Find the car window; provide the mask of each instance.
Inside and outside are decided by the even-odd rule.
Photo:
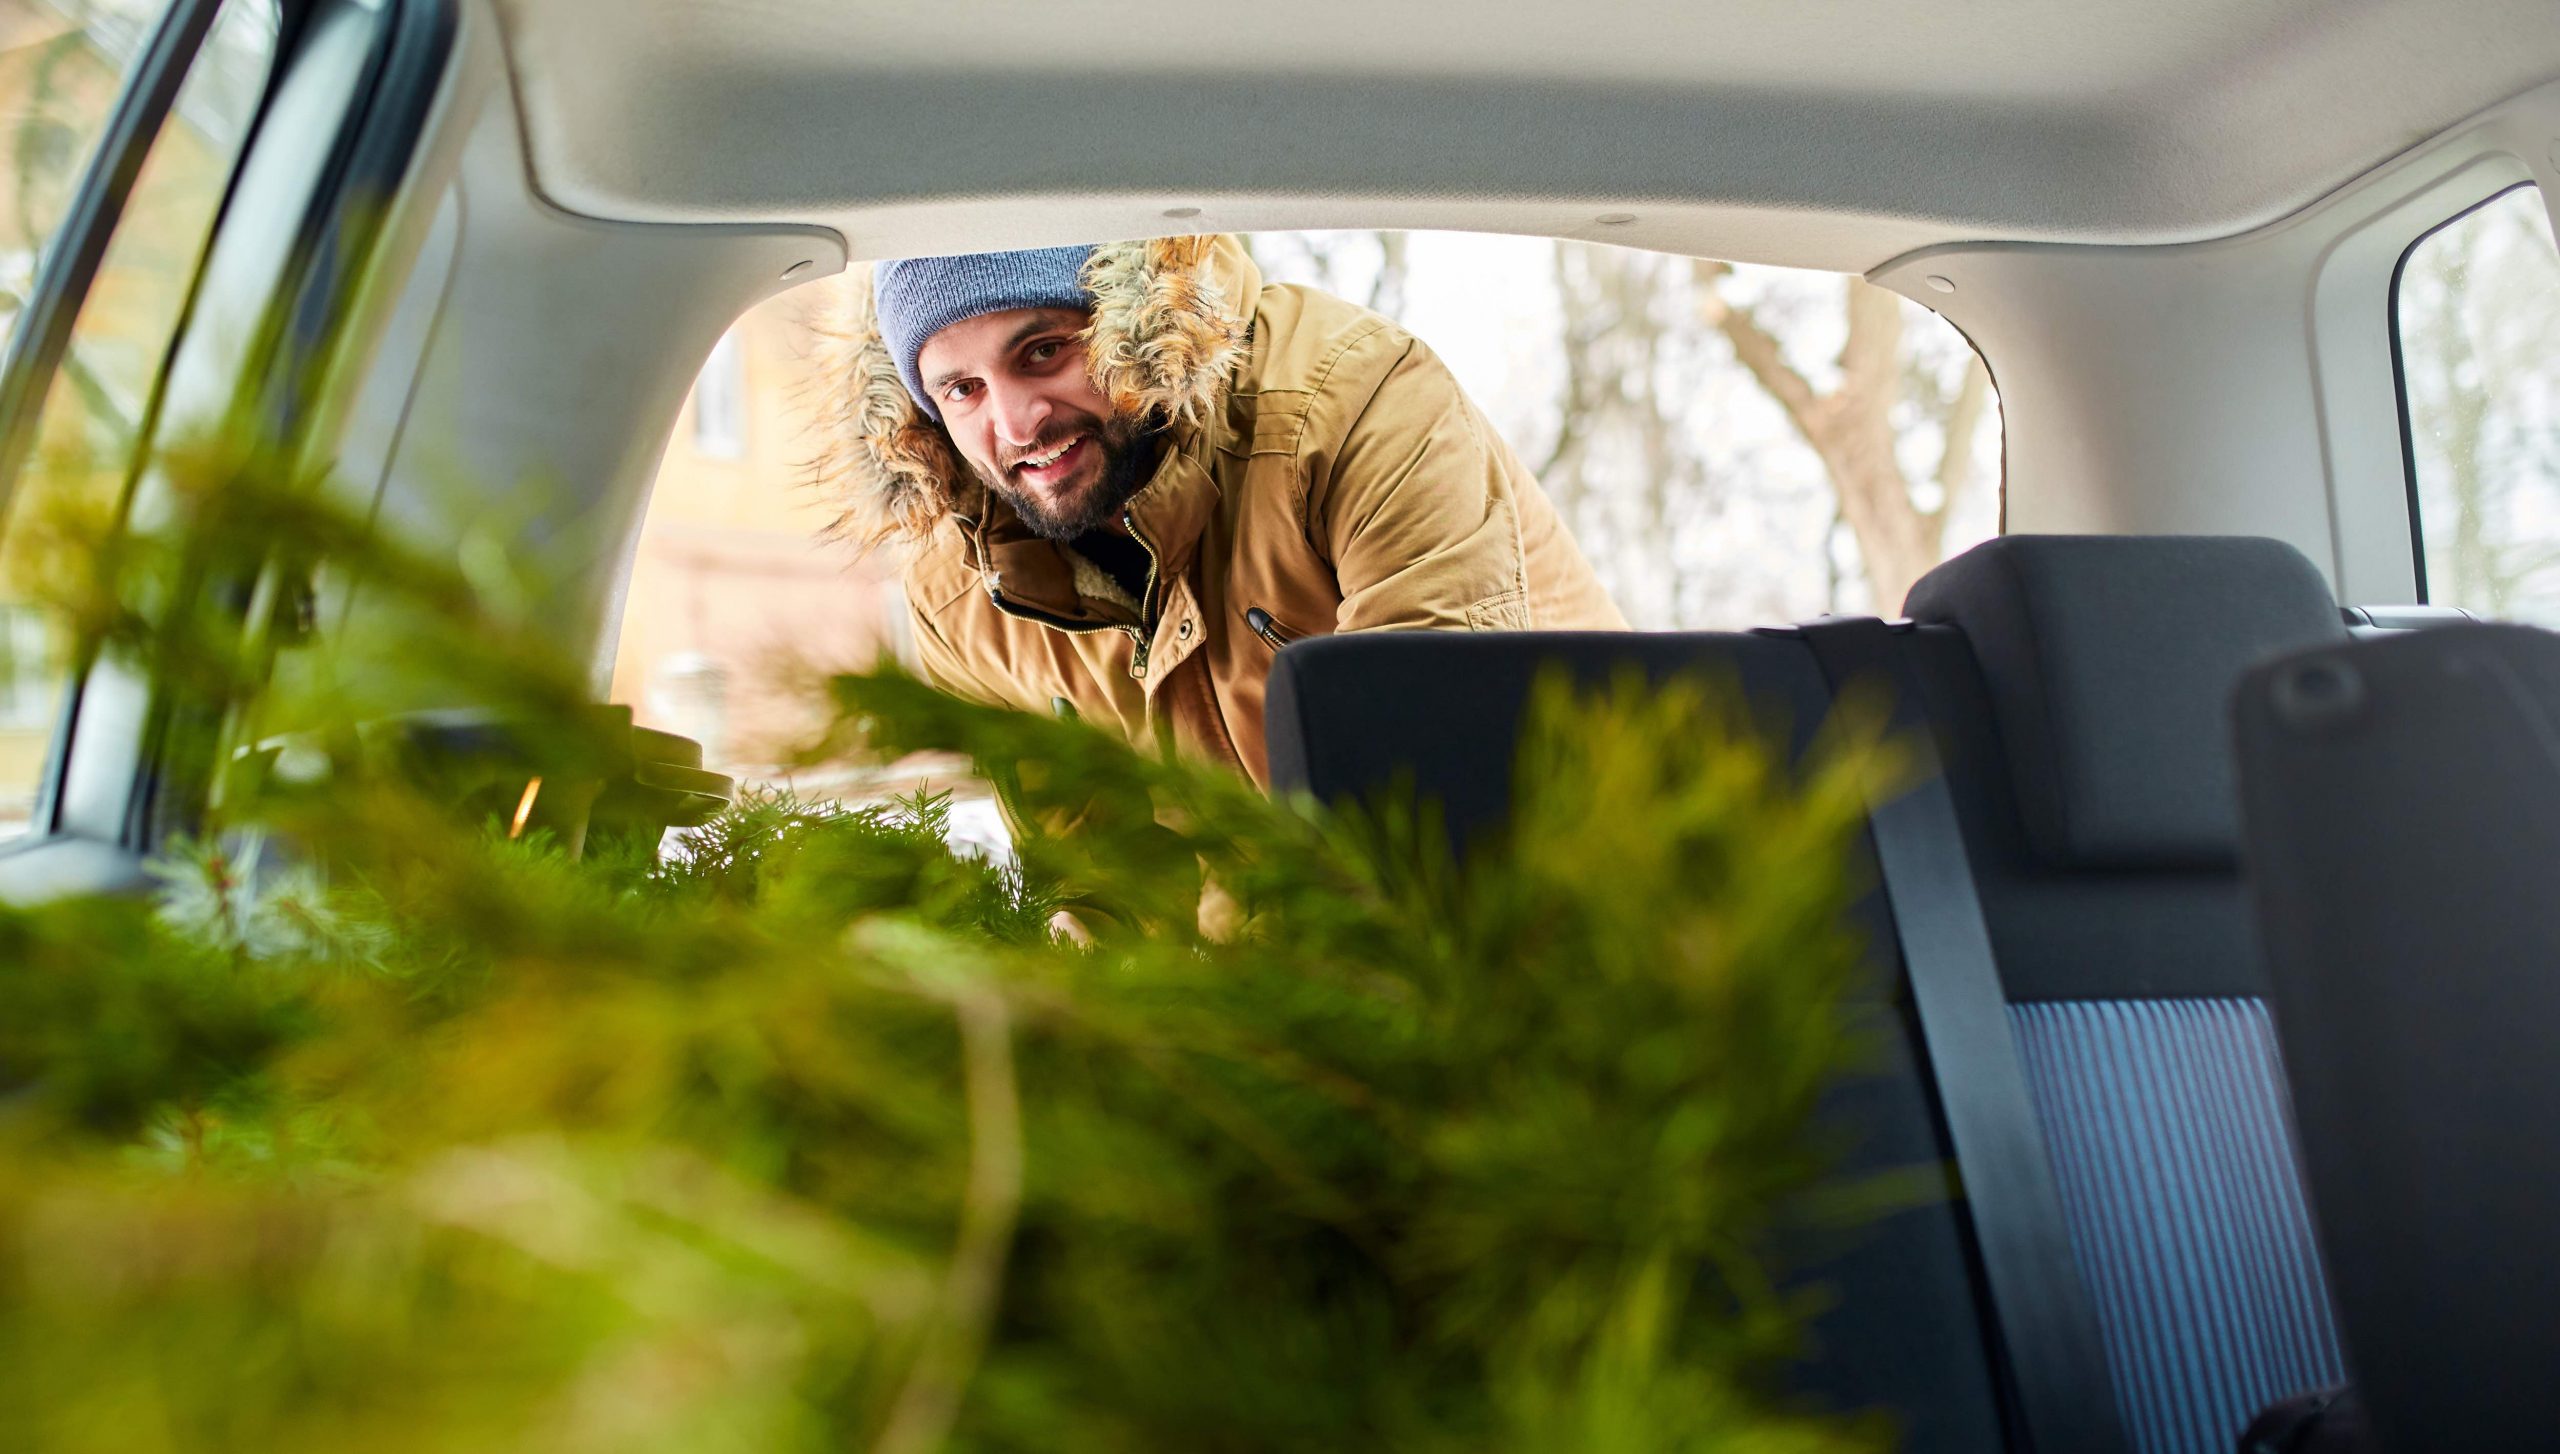
[[[2425,599],[2543,625],[2560,625],[2560,256],[2543,196],[2530,184],[2506,192],[2423,237],[2405,256],[2395,288],[2394,310],[2416,537],[2421,543]]]
[[[148,147],[35,418],[30,461],[19,462],[0,524],[0,732],[0,841],[26,834],[44,782],[68,677],[66,632],[36,601],[61,528],[116,510],[137,455],[162,366],[185,316],[190,289],[259,100],[278,34],[274,0],[226,0],[189,68],[169,117]],[[127,72],[148,42],[163,6],[136,0],[0,0],[0,114],[11,116],[0,208],[0,316],[13,330],[102,136]]]
[[[121,86],[165,0],[82,5],[41,0],[0,0],[0,96],[7,104],[5,187],[0,187],[0,339],[14,330],[33,282],[37,261],[61,226],[84,166],[106,129]]]
[[[1998,533],[2003,482],[2000,405],[1987,366],[1959,331],[1929,309],[1853,275],[1680,257],[1592,242],[1445,232],[1304,232],[1255,234],[1249,242],[1267,281],[1316,287],[1392,316],[1437,353],[1535,474],[1629,623],[1641,629],[1734,629],[1836,613],[1898,614],[1909,585],[1933,565]]]
[[[1911,578],[1999,530],[2002,420],[1987,367],[1953,326],[1922,306],[1851,276],[1678,258],[1582,241],[1451,233],[1331,231],[1253,234],[1246,242],[1266,281],[1321,289],[1393,317],[1430,345],[1544,486],[1616,604],[1640,628],[1731,628],[1873,609],[1894,615]],[[887,777],[825,778],[787,765],[788,747],[815,727],[780,683],[811,670],[851,669],[914,652],[896,559],[857,555],[822,538],[841,502],[808,488],[815,438],[812,318],[829,313],[851,277],[788,292],[747,313],[713,352],[670,438],[632,563],[611,692],[644,723],[702,742],[710,764],[750,782],[784,782],[804,796],[866,798],[923,787],[954,789],[960,832],[995,839],[1002,827],[959,763],[916,762]]]

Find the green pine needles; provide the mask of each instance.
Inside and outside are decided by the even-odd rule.
[[[1869,775],[1892,768],[1871,733],[1838,725],[1807,767],[1787,768],[1738,694],[1709,685],[1546,693],[1528,731],[1513,825],[1460,860],[1428,814],[1388,803],[1355,814],[1269,800],[1229,775],[1133,749],[1082,723],[982,709],[890,671],[829,681],[837,728],[813,753],[961,751],[995,774],[1031,835],[1014,864],[952,854],[936,797],[853,811],[756,794],[661,858],[506,834],[373,762],[329,716],[386,701],[405,661],[465,681],[539,731],[570,695],[540,662],[534,619],[503,621],[436,571],[265,501],[244,510],[237,489],[184,511],[164,557],[122,549],[115,571],[200,582],[257,562],[318,559],[379,595],[378,624],[298,644],[189,613],[95,608],[107,649],[150,659],[173,616],[232,744],[285,717],[329,766],[226,783],[220,819],[162,867],[159,893],[0,912],[0,1425],[9,1448],[85,1451],[1112,1451],[1626,1454],[1874,1449],[1884,1428],[1795,1410],[1775,1389],[1815,1299],[1778,1253],[1843,1214],[1815,1107],[1866,1052],[1847,860]]]

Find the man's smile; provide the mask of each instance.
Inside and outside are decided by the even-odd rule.
[[[1089,453],[1092,437],[1089,433],[1079,433],[1045,454],[1026,457],[1013,467],[1012,473],[1026,483],[1043,487],[1053,486],[1062,482],[1084,463]]]

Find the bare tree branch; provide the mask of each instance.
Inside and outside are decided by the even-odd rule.
[[[1373,278],[1366,307],[1391,317],[1400,317],[1403,311],[1407,270],[1407,234],[1399,231],[1379,231],[1374,234],[1380,247],[1380,266]]]
[[[1840,383],[1826,394],[1785,359],[1779,340],[1750,310],[1723,297],[1715,284],[1731,270],[1722,262],[1693,264],[1700,316],[1727,339],[1739,360],[1768,395],[1780,405],[1830,475],[1839,511],[1858,543],[1876,609],[1892,610],[1918,575],[1935,563],[1942,534],[1940,513],[1920,511],[1896,454],[1892,418],[1903,391],[1903,300],[1855,277],[1847,281],[1844,300],[1847,330],[1838,359]]]
[[[1990,379],[1986,365],[1977,354],[1968,360],[1955,402],[1948,408],[1942,428],[1942,449],[1936,476],[1942,496],[1933,514],[1942,522],[1952,511],[1959,498],[1969,490],[1975,475],[1976,438],[1990,398]]]
[[[1561,350],[1564,373],[1558,410],[1558,431],[1552,446],[1536,468],[1535,475],[1558,499],[1559,508],[1570,516],[1572,499],[1579,489],[1567,489],[1557,475],[1582,446],[1588,410],[1587,340],[1582,336],[1580,310],[1575,307],[1567,242],[1553,244],[1553,271],[1562,308]]]
[[[1899,394],[1901,376],[1899,368],[1903,328],[1900,297],[1854,276],[1848,279],[1845,298],[1848,326],[1839,361],[1843,377],[1840,393],[1860,398],[1887,410]]]
[[[1728,263],[1702,260],[1693,264],[1692,272],[1701,320],[1721,332],[1729,341],[1737,357],[1771,396],[1788,412],[1801,431],[1812,434],[1807,422],[1817,408],[1820,396],[1807,379],[1785,360],[1782,345],[1747,308],[1733,304],[1722,295],[1718,282],[1732,271]]]

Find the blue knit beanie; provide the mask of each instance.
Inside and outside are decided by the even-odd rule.
[[[905,387],[921,408],[939,422],[940,411],[924,390],[917,365],[922,346],[934,334],[953,323],[990,313],[1017,309],[1059,307],[1090,309],[1092,302],[1079,277],[1092,249],[1091,244],[1019,251],[889,260],[876,265],[873,276],[877,319],[883,339],[895,358]]]

